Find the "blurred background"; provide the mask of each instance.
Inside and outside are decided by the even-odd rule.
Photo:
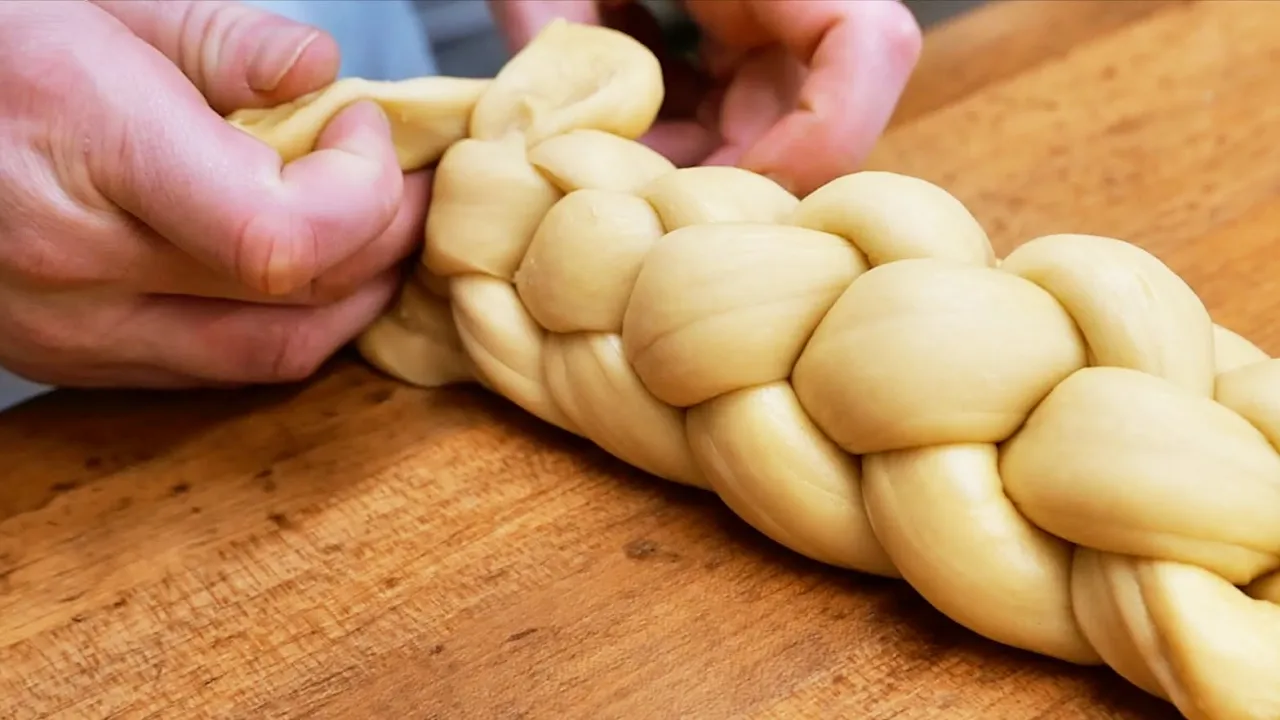
[[[458,76],[485,77],[494,75],[508,57],[502,41],[496,33],[488,12],[488,3],[475,0],[433,0],[419,5],[424,16],[441,74]],[[924,28],[973,9],[985,0],[904,0]],[[677,0],[642,0],[664,24],[679,22],[680,15]]]

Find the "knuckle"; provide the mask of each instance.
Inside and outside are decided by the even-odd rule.
[[[19,285],[59,289],[90,284],[100,279],[102,269],[91,250],[97,247],[101,228],[91,203],[84,202],[86,185],[83,163],[65,162],[53,135],[62,134],[55,128],[45,126],[35,135],[8,139],[19,147],[10,146],[0,166],[0,276]]]
[[[318,260],[319,237],[311,223],[297,219],[289,213],[261,212],[252,215],[242,227],[236,240],[234,264],[239,281],[250,289],[262,293],[275,296],[291,294],[311,283],[316,275]]]
[[[284,326],[278,330],[270,355],[264,359],[269,363],[265,369],[268,380],[279,382],[295,382],[305,380],[314,374],[327,359],[324,344],[308,326],[304,325]]]
[[[41,28],[37,21],[35,33],[43,41],[21,55],[21,62],[1,63],[4,73],[4,92],[0,94],[0,113],[30,119],[25,143],[41,157],[42,170],[49,170],[69,199],[87,207],[108,211],[113,207],[103,196],[100,188],[128,181],[118,176],[129,167],[119,159],[144,142],[128,128],[127,116],[120,113],[124,101],[109,74],[104,76],[103,58],[118,53],[121,40],[133,41],[122,29],[102,22],[82,23],[77,33]]]
[[[177,46],[172,51],[184,73],[209,96],[219,112],[227,113],[245,104],[256,105],[255,91],[249,85],[258,77],[250,76],[256,43],[265,33],[260,28],[270,22],[271,17],[252,7],[234,3],[206,3],[194,2],[175,9],[180,15],[180,31],[177,35]]]

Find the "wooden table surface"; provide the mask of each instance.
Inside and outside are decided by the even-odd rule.
[[[903,584],[841,572],[797,558],[745,527],[711,495],[656,482],[477,389],[417,390],[394,383],[348,357],[302,388],[183,394],[57,393],[0,417],[0,718],[678,718],[774,717],[1067,719],[1172,717],[1172,711],[1101,669],[1084,670],[986,642],[943,618]],[[1219,322],[1278,352],[1280,199],[1280,2],[1073,2],[997,4],[930,34],[920,70],[871,166],[927,177],[951,190],[987,225],[1000,253],[1037,234],[1073,230],[1124,237],[1153,251],[1193,284]]]

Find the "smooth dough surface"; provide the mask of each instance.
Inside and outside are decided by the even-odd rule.
[[[944,187],[885,171],[839,177],[804,198],[739,167],[679,168],[638,141],[655,121],[664,93],[661,69],[648,49],[619,31],[554,21],[491,79],[423,78],[393,84],[348,80],[279,108],[237,112],[227,120],[293,160],[308,153],[328,120],[350,101],[370,99],[387,109],[403,169],[437,168],[421,256],[395,303],[356,343],[368,362],[405,383],[426,387],[473,381],[650,474],[717,494],[745,522],[792,551],[845,570],[902,579],[947,617],[990,639],[1075,664],[1102,665],[1194,720],[1278,720],[1280,709],[1280,361],[1214,321],[1195,291],[1155,255],[1118,239],[1065,232],[1029,239],[1000,260],[980,223]]]

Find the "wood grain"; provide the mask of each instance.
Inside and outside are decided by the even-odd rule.
[[[995,0],[974,10],[957,16],[934,28],[927,34],[917,70],[897,106],[890,126],[907,122],[968,96],[978,90],[1025,72],[1030,68],[1078,50],[1089,41],[1106,35],[1185,0]],[[928,0],[943,3],[950,0]]]
[[[1101,669],[1081,669],[986,642],[939,615],[903,584],[832,570],[795,557],[743,526],[710,495],[654,481],[476,388],[423,391],[402,387],[344,356],[306,386],[258,391],[158,394],[58,392],[0,417],[0,718],[730,718],[1001,719],[1166,718],[1172,711]],[[1219,320],[1280,354],[1280,332],[1268,322],[1280,306],[1274,249],[1280,221],[1280,108],[1274,107],[1280,76],[1280,3],[1212,1],[1153,3],[1139,12],[1065,1],[1041,16],[1014,2],[984,10],[985,24],[948,25],[908,95],[909,105],[870,163],[938,181],[971,206],[1003,251],[1037,234],[1063,231],[1098,232],[1133,240],[1157,253],[1190,281]],[[1017,64],[991,60],[1002,51],[1019,57]]]

